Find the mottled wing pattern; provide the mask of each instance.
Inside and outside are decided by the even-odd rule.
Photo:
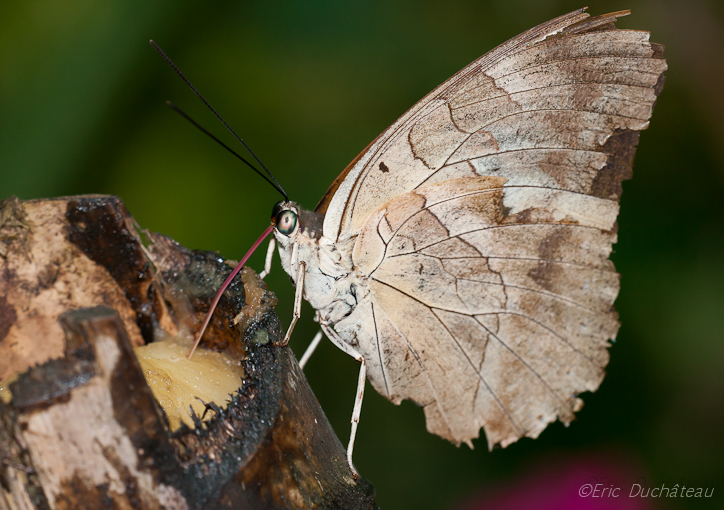
[[[639,131],[647,127],[656,97],[663,86],[663,47],[649,41],[649,32],[616,29],[612,23],[625,12],[590,18],[582,9],[547,22],[512,39],[470,64],[419,102],[363,151],[333,184],[316,209],[325,213],[324,235],[336,241],[354,237],[372,212],[395,197],[426,184],[463,176],[496,175],[508,178],[507,185],[524,184],[573,191],[614,200],[620,197],[620,182],[631,176],[631,166]]]
[[[618,277],[609,258],[618,206],[617,202],[572,192],[529,186],[508,186],[504,177],[464,177],[424,186],[394,199],[371,216],[355,242],[353,257],[356,268],[368,278],[371,298],[335,327],[341,333],[353,333],[358,343],[357,349],[367,361],[369,379],[376,389],[395,403],[408,398],[425,407],[429,430],[457,443],[477,437],[480,427],[484,427],[490,445],[507,445],[525,435],[535,438],[556,416],[568,424],[582,404],[576,394],[598,388],[608,359],[607,340],[614,337],[619,326],[612,305],[618,291]]]
[[[326,210],[324,235],[336,240],[354,239],[353,263],[369,284],[371,296],[335,327],[345,338],[357,338],[355,348],[366,358],[370,382],[393,403],[409,398],[424,407],[429,430],[456,443],[471,441],[483,426],[490,446],[506,445],[524,436],[535,437],[554,419],[570,422],[583,403],[576,395],[599,387],[608,359],[608,341],[616,336],[618,325],[613,306],[619,288],[618,277],[608,257],[616,240],[616,220],[622,180],[629,178],[639,131],[646,128],[667,67],[660,46],[648,42],[648,32],[616,30],[612,23],[621,12],[592,19],[579,10],[524,33],[476,61],[422,100],[369,146],[334,183],[318,210]]]

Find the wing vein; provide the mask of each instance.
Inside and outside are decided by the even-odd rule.
[[[370,155],[365,163],[351,188],[351,194],[346,202],[340,217],[340,222],[337,230],[336,237],[338,239],[343,227],[343,222],[348,210],[350,210],[350,216],[347,222],[352,221],[356,202],[359,193],[362,187],[359,181],[364,181],[372,168],[376,159],[379,154],[384,153],[385,149],[395,141],[400,133],[406,130],[409,124],[417,121],[424,111],[433,109],[429,103],[422,105],[417,111],[411,112],[419,103],[415,105],[399,119],[400,125],[396,127],[395,124],[391,125],[384,133],[392,131],[389,136],[380,135],[381,143]],[[406,115],[410,115],[404,121],[400,122]]]
[[[469,364],[478,376],[479,380],[483,382],[486,387],[495,400],[499,405],[513,426],[520,435],[523,435],[524,433],[515,421],[506,406],[504,405],[495,392],[488,383],[485,378],[475,365],[463,348],[455,336],[444,323],[434,312],[433,315],[436,319],[448,333]],[[428,307],[432,310],[435,310],[431,307]]]
[[[458,238],[459,236],[476,232],[498,228],[540,225],[559,225],[572,226],[584,228],[590,228],[601,231],[604,229],[588,225],[582,225],[574,223],[552,223],[517,223],[502,225],[500,224],[459,233],[454,236],[450,236],[410,252],[406,252],[395,255],[391,255],[390,258],[395,256],[408,254],[417,252],[453,238]],[[490,188],[483,190],[478,190],[460,194],[449,198],[432,203],[427,203],[417,211],[404,220],[390,237],[389,242],[383,242],[385,245],[385,255],[383,259],[388,258],[387,253],[387,248],[392,240],[404,226],[416,216],[434,206],[462,198],[501,190],[501,188]],[[548,190],[552,189],[542,186],[529,186],[517,185],[503,188],[507,190],[520,188],[523,189],[539,189]],[[593,197],[585,193],[568,190],[557,190],[561,192],[590,197],[593,199],[611,201],[608,199],[597,197]],[[377,231],[379,235],[379,229]]]
[[[579,112],[599,116],[616,117],[631,120],[644,121],[649,120],[640,118],[617,114],[595,112],[572,108],[540,108],[536,109],[530,109],[518,111],[504,116],[499,117],[492,121],[479,127],[476,131],[486,128],[496,123],[519,115],[540,112]],[[607,130],[591,129],[585,129],[588,131],[597,132],[616,131],[613,129]],[[500,152],[496,152],[498,155]]]
[[[407,338],[400,330],[397,326],[384,311],[384,309],[380,309],[386,317],[388,321],[405,342],[409,350],[415,358],[418,364],[427,378],[430,387],[432,391],[439,410],[449,429],[454,434],[453,429],[445,411],[442,407],[440,399],[436,390],[435,386],[432,382],[431,376],[420,359],[419,355]]]
[[[499,315],[503,314],[508,315],[513,315],[521,317],[530,321],[545,329],[558,338],[575,352],[585,359],[598,370],[603,370],[603,368],[590,357],[571,344],[567,339],[553,329],[530,316],[522,313],[510,311],[501,311],[498,312],[478,314],[475,316]]]
[[[456,309],[443,307],[438,305],[430,305],[426,303],[405,291],[376,278],[371,278],[375,281],[393,289],[421,304],[429,308],[433,308],[448,312],[474,317],[478,315],[486,315],[505,314],[518,315],[533,321],[552,332],[556,336],[557,336],[565,343],[575,351],[592,363],[598,368],[603,368],[596,365],[594,361],[567,342],[563,337],[550,328],[539,322],[527,315],[516,312],[509,311],[504,309],[495,312],[476,314],[474,312],[466,313]],[[611,321],[611,318],[604,314],[598,314],[607,319]],[[482,284],[486,282],[478,282]]]
[[[661,60],[648,56],[636,56],[626,55],[628,56],[599,54],[599,55],[580,56],[547,61],[542,63],[523,67],[512,72],[495,77],[490,76],[494,81],[526,71],[547,66],[553,63],[580,61],[612,58],[625,59]],[[660,72],[648,71],[635,67],[622,67],[616,67],[616,71],[636,71],[644,74],[657,75],[661,74]]]
[[[574,267],[584,268],[598,271],[604,273],[615,273],[615,272],[604,268],[588,265],[551,259],[547,259],[531,257],[513,257],[491,256],[485,256],[481,254],[479,257],[464,256],[454,257],[441,257],[433,255],[429,255],[425,254],[425,255],[436,258],[439,260],[451,260],[474,259],[481,258],[485,259],[516,260],[520,260],[552,263],[568,265]],[[417,249],[415,252],[410,252],[403,254],[391,255],[389,258],[416,253],[420,253]]]
[[[499,151],[492,153],[474,157],[463,159],[453,164],[457,164],[463,162],[467,162],[506,154],[510,154],[518,152],[537,151],[554,150],[564,152],[580,152],[594,154],[601,154],[601,152],[593,150],[580,148],[576,149],[561,147],[527,147],[529,148],[510,149],[512,150]],[[434,172],[442,170],[447,165],[444,165]],[[549,189],[559,189],[557,188],[546,188]]]
[[[522,227],[541,226],[559,226],[583,228],[587,228],[600,231],[603,230],[597,227],[572,223],[520,223],[516,224],[497,225],[475,229],[457,234],[431,243],[413,251],[405,252],[389,256],[385,255],[385,258],[390,258],[398,256],[411,254],[431,247],[451,239],[458,238],[461,236],[477,232],[502,228]]]
[[[483,324],[475,317],[473,318],[494,338],[500,342],[501,344],[535,375],[548,390],[561,404],[570,414],[570,416],[574,416],[574,412],[571,408],[562,398],[547,382],[547,381],[514,350],[504,342],[487,327]]]
[[[590,308],[574,300],[562,295],[530,288],[524,286],[502,283],[487,282],[463,278],[458,278],[462,281],[467,281],[483,285],[499,286],[508,289],[516,289],[546,296],[580,308],[600,317],[611,319],[608,315]]]
[[[544,90],[549,88],[564,87],[575,85],[592,85],[596,84],[607,85],[614,85],[618,87],[625,87],[636,88],[644,90],[650,90],[650,87],[638,85],[616,84],[606,82],[590,81],[569,81],[571,82],[560,83],[538,87],[533,87],[519,90],[515,92],[510,92],[503,94],[492,96],[462,104],[459,106],[450,106],[450,110],[454,111],[490,101],[506,96],[511,97],[529,92]],[[617,101],[624,101],[628,103],[646,105],[654,101],[636,101],[624,98],[616,98]],[[578,110],[581,111],[589,111],[587,110]]]
[[[371,303],[371,307],[372,315],[375,331],[377,349],[382,373],[386,391],[387,395],[386,396],[389,400],[392,396],[389,387],[386,374],[385,365],[382,358],[382,351],[380,347],[380,337],[377,325],[374,303]]]
[[[511,423],[520,434],[521,430],[513,419],[508,410],[485,380],[481,373],[477,369],[454,336],[440,319],[433,312],[435,318],[446,330],[453,339],[458,348],[463,354],[470,365],[489,390],[491,394],[508,418]],[[427,376],[439,407],[451,431],[450,423],[445,416],[444,411],[439,403],[440,401],[434,386],[430,378],[429,374],[420,360],[418,355],[405,336],[388,316],[389,321],[405,341],[421,367]],[[427,308],[432,310],[432,307],[430,307],[416,298],[384,282],[377,280],[376,281],[405,295]],[[436,309],[444,310],[437,307]]]

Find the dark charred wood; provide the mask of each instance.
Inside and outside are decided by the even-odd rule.
[[[21,202],[15,199],[0,203],[0,380],[19,374],[10,386],[12,401],[0,404],[0,510],[20,508],[55,509],[88,508],[190,509],[235,508],[263,509],[302,508],[376,509],[373,487],[364,480],[355,480],[346,464],[344,448],[334,434],[290,349],[280,346],[283,331],[273,310],[276,298],[252,272],[233,284],[222,300],[204,343],[207,348],[225,351],[241,358],[244,375],[241,386],[225,410],[210,402],[205,407],[211,419],[171,432],[165,415],[148,386],[132,348],[154,340],[155,331],[197,330],[215,291],[233,268],[215,253],[188,250],[168,238],[141,230],[117,198],[95,196]],[[233,320],[243,309],[245,320],[235,325]]]

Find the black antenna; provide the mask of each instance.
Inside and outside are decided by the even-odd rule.
[[[150,43],[155,49],[181,78],[212,112],[233,135],[245,148],[261,166],[275,184],[275,188],[280,192],[286,201],[288,201],[288,196],[282,187],[266,167],[247,145],[224,120],[208,102],[197,90],[171,60],[152,39]],[[184,114],[187,119],[192,120],[189,118]],[[191,121],[199,127],[196,123]]]
[[[166,101],[167,106],[168,106],[178,113],[198,129],[215,141],[262,177],[265,180],[276,189],[281,192],[285,199],[287,199],[286,195],[268,177],[261,172],[244,158],[237,153],[196,122],[188,115],[170,101]]]

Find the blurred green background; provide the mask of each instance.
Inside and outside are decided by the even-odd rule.
[[[23,199],[87,193],[118,194],[143,227],[169,235],[188,247],[220,251],[226,257],[239,259],[267,224],[277,193],[163,104],[170,99],[232,146],[232,139],[147,43],[153,37],[275,174],[294,200],[312,209],[337,174],[370,141],[427,92],[489,49],[530,27],[582,5],[573,1],[405,1],[207,2],[114,0],[103,2],[0,2],[0,199],[14,194]],[[724,8],[720,3],[632,0],[591,2],[592,15],[628,8],[634,12],[618,26],[651,30],[652,40],[665,44],[670,69],[650,127],[641,137],[632,180],[625,183],[614,261],[623,281],[617,304],[622,326],[603,385],[596,394],[584,394],[585,406],[569,429],[554,423],[536,440],[524,439],[504,450],[487,451],[484,439],[475,442],[475,450],[455,447],[426,432],[422,410],[407,402],[396,408],[368,387],[355,452],[356,467],[375,485],[382,508],[409,509],[473,508],[509,491],[522,490],[541,472],[555,477],[586,462],[595,477],[642,476],[652,485],[685,483],[717,489],[710,500],[638,500],[636,508],[724,508],[724,130]],[[306,375],[343,443],[347,442],[358,364],[325,341],[307,366]],[[278,313],[286,325],[291,315],[293,290],[277,262],[267,281],[280,298]],[[312,309],[306,304],[291,346],[300,355],[315,332]],[[264,250],[259,250],[249,264],[261,271]],[[629,508],[612,499],[605,508]]]

